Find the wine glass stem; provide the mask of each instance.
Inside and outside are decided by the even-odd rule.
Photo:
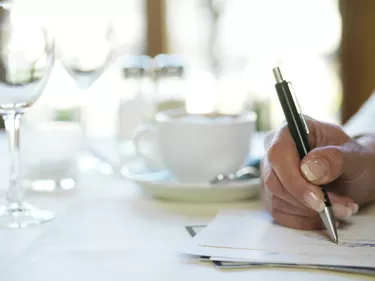
[[[89,131],[88,133],[88,126],[89,110],[89,106],[87,100],[90,87],[86,88],[79,88],[80,94],[82,98],[82,101],[80,109],[80,123],[84,141],[85,143],[86,149],[89,145],[88,138]]]
[[[6,130],[8,135],[9,141],[9,165],[10,169],[9,180],[9,185],[7,195],[7,199],[10,204],[14,203],[21,204],[24,199],[24,194],[20,179],[20,137],[19,131],[20,127],[20,120],[22,116],[22,113],[13,113],[4,115],[3,116]]]

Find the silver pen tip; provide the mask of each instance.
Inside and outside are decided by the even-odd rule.
[[[331,206],[329,207],[327,207],[320,213],[319,214],[324,224],[324,225],[328,232],[332,240],[337,244],[338,242],[338,235],[332,208]]]
[[[338,244],[339,240],[338,242],[338,238],[337,231],[335,231],[332,236],[334,237],[332,237],[335,244]]]
[[[279,67],[276,67],[272,69],[276,82],[279,83],[283,81],[283,78]]]

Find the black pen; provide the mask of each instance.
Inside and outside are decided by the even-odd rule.
[[[291,83],[284,80],[278,66],[272,69],[276,82],[275,86],[288,126],[291,135],[296,145],[300,159],[302,160],[307,153],[311,150],[308,139],[309,130],[296,98],[290,87]],[[324,196],[325,207],[323,211],[318,213],[331,237],[336,244],[338,243],[338,236],[331,203],[326,190],[324,186],[320,186]]]

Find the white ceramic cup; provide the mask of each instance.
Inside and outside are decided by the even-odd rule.
[[[236,116],[222,115],[211,116],[199,115],[188,115],[184,109],[176,109],[158,113],[155,118],[156,124],[143,126],[137,129],[134,136],[133,141],[137,153],[145,162],[148,167],[169,170],[178,181],[185,182],[208,182],[217,175],[230,173],[235,171],[243,165],[250,152],[251,140],[252,135],[255,130],[256,113],[249,111]]]

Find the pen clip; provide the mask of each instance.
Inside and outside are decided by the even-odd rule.
[[[296,96],[295,93],[293,85],[291,82],[287,82],[293,99],[298,111],[299,115],[304,127],[306,134],[309,134],[309,130],[305,119],[301,109],[300,105]]]

